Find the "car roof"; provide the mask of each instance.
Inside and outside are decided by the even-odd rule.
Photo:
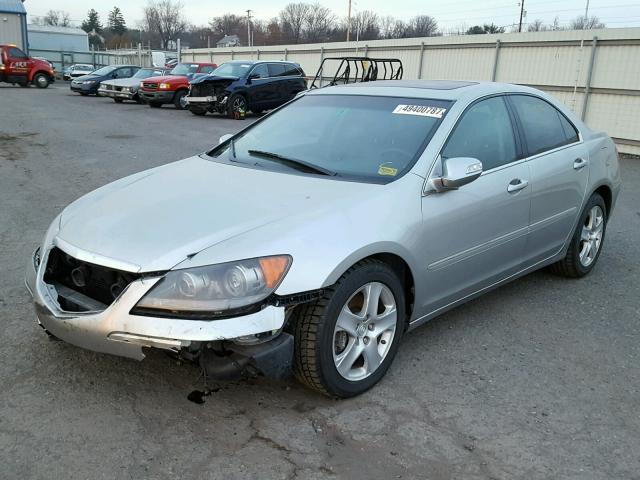
[[[228,63],[247,64],[251,64],[272,63],[277,63],[290,64],[299,65],[295,62],[286,60],[229,60],[231,61],[223,62],[224,63]]]
[[[361,82],[316,89],[311,91],[312,94],[345,94],[423,98],[449,100],[453,101],[462,99],[475,98],[496,93],[532,93],[537,91],[531,88],[512,84],[492,82],[476,81],[430,80],[381,80],[370,82]]]

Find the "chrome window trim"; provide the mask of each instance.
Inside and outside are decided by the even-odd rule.
[[[481,176],[487,175],[505,168],[533,160],[543,156],[552,154],[565,149],[585,143],[582,131],[561,111],[547,100],[537,95],[529,93],[511,92],[505,92],[503,93],[494,93],[477,98],[469,102],[468,104],[456,119],[444,140],[438,148],[438,152],[428,171],[423,185],[422,196],[430,195],[437,192],[428,186],[436,166],[442,159],[442,152],[456,127],[462,117],[471,106],[489,98],[497,96],[513,96],[518,95],[529,96],[540,99],[550,105],[563,116],[578,133],[578,141],[574,142],[528,156],[488,170],[483,170]],[[518,128],[515,124],[513,127]]]

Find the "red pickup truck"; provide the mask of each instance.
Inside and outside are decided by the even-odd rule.
[[[15,45],[10,45],[4,44],[0,46],[0,82],[17,84],[23,87],[27,87],[31,84],[35,84],[38,88],[47,88],[49,84],[55,81],[54,72],[51,66],[48,62],[30,57]]]
[[[179,63],[165,76],[150,77],[143,80],[140,85],[139,92],[139,97],[151,107],[158,108],[165,104],[173,104],[175,108],[181,110],[185,108],[184,98],[187,94],[189,89],[189,81],[195,77],[201,75],[205,75],[210,73],[217,68],[217,64],[211,63],[192,62],[190,63]]]

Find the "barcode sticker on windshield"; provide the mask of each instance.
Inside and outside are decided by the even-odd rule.
[[[441,107],[426,106],[416,105],[405,105],[401,104],[396,107],[392,113],[396,114],[400,114],[422,116],[436,118],[441,118],[446,111],[446,109]]]

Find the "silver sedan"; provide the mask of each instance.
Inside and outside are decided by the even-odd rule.
[[[291,370],[307,386],[332,396],[351,397],[375,385],[387,371],[406,333],[434,317],[491,289],[545,266],[566,277],[584,277],[595,267],[604,241],[607,223],[621,186],[616,147],[606,134],[592,131],[561,104],[538,90],[506,84],[441,81],[393,81],[333,87],[307,92],[203,154],[127,177],[85,195],[60,212],[29,262],[26,283],[33,296],[39,322],[49,334],[84,348],[142,360],[146,348],[162,348],[199,363],[211,379],[234,378],[247,369],[280,379]]]

